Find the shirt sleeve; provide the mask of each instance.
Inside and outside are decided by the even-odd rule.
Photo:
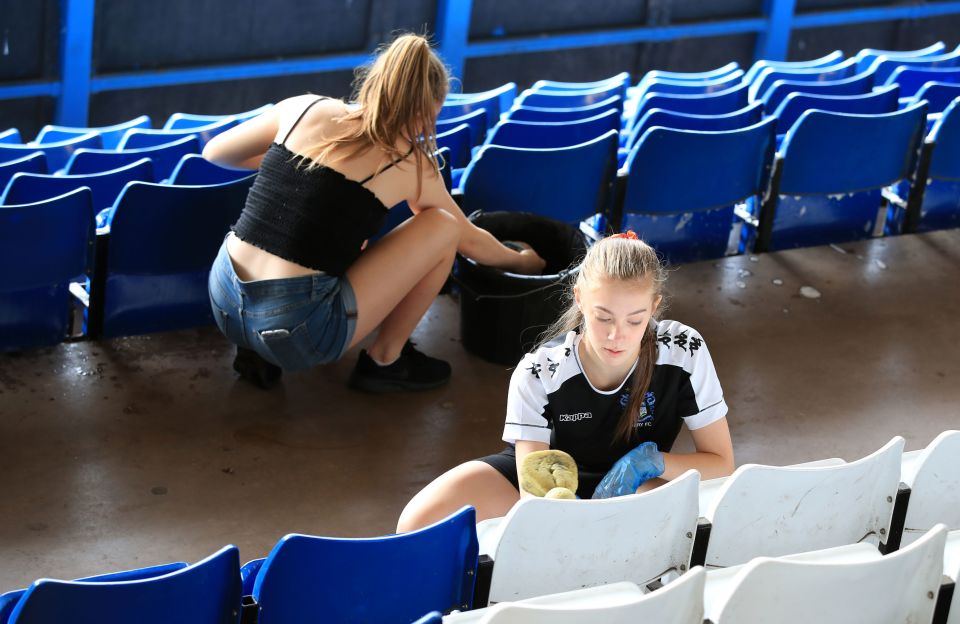
[[[540,377],[542,366],[538,361],[537,354],[527,353],[513,372],[509,385],[505,425],[502,438],[506,442],[512,444],[519,440],[523,440],[550,443],[551,433],[549,424],[544,414],[548,402],[546,392]]]
[[[725,417],[728,410],[714,365],[707,346],[700,336],[695,333],[691,333],[691,341],[687,369],[690,375],[689,380],[690,385],[689,390],[692,396],[686,397],[691,401],[690,408],[687,412],[689,416],[684,416],[684,421],[689,430],[694,430],[705,427]]]

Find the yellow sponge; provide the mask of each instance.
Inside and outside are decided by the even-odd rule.
[[[542,497],[555,488],[567,488],[571,493],[576,491],[578,484],[578,473],[576,464],[572,457],[565,452],[557,450],[545,450],[529,453],[523,460],[520,472],[520,485],[523,490],[536,496]]]

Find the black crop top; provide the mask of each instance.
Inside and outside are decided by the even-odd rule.
[[[308,170],[309,158],[293,152],[284,146],[292,131],[310,108],[324,98],[320,98],[306,107],[281,143],[272,143],[265,154],[238,221],[231,229],[242,240],[286,260],[336,276],[342,276],[361,253],[361,244],[381,229],[389,209],[364,184],[375,176],[369,176],[362,181],[350,180],[338,171],[322,165]],[[384,170],[401,161],[397,160],[387,166]]]

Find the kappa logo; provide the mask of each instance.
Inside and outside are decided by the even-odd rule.
[[[592,412],[578,412],[580,413],[566,414],[561,414],[558,420],[561,422],[577,422],[583,420],[592,419]]]

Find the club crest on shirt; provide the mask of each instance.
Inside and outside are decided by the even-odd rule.
[[[656,401],[653,391],[649,391],[645,394],[643,403],[640,407],[635,426],[638,427],[652,427],[655,416],[654,409]]]

